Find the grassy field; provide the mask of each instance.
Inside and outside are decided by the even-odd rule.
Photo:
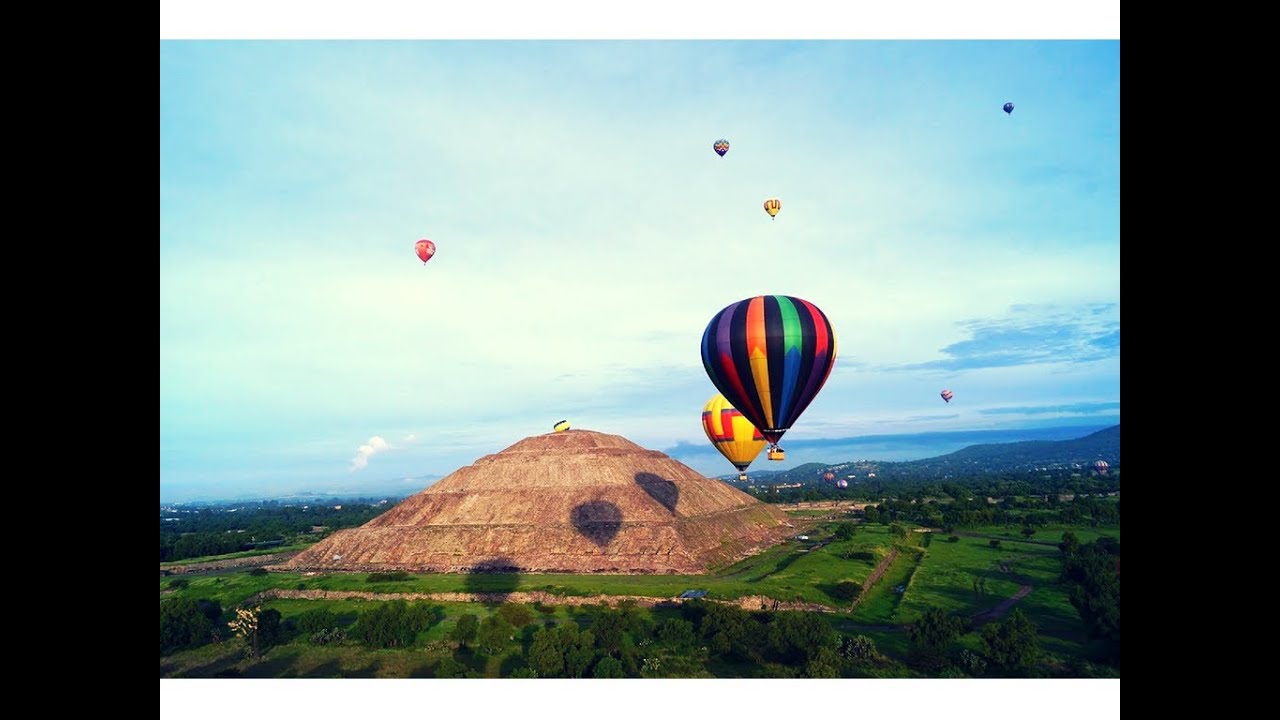
[[[828,593],[836,583],[846,580],[862,583],[870,573],[875,563],[843,559],[843,553],[863,551],[883,554],[891,543],[885,526],[862,527],[851,541],[829,542],[835,523],[830,523],[810,531],[810,541],[787,541],[711,575],[695,576],[664,575],[476,574],[417,574],[404,581],[369,583],[366,574],[330,574],[307,576],[297,573],[275,573],[255,577],[243,571],[219,574],[183,576],[190,586],[173,591],[185,597],[215,599],[225,605],[238,603],[267,588],[405,593],[542,591],[565,596],[622,595],[674,597],[688,589],[706,589],[712,598],[731,599],[751,595],[763,595],[781,600],[810,602],[833,606],[840,603]],[[161,592],[171,589],[176,578],[160,578]]]
[[[843,523],[830,521],[807,530],[810,541],[789,541],[705,576],[510,575],[421,574],[402,581],[369,583],[365,574],[328,574],[305,576],[294,572],[253,575],[244,570],[161,578],[161,597],[213,598],[227,609],[268,588],[404,593],[542,591],[561,596],[625,595],[671,598],[688,589],[705,589],[713,600],[759,595],[785,601],[800,600],[836,609],[848,606],[830,594],[839,581],[863,583],[896,544],[900,552],[881,580],[868,590],[852,613],[834,612],[823,615],[840,633],[869,635],[892,661],[881,670],[886,676],[903,676],[909,636],[901,629],[933,606],[967,618],[992,609],[1027,584],[1033,589],[1015,604],[1038,626],[1044,651],[1055,661],[1078,657],[1089,648],[1080,618],[1058,580],[1062,559],[1056,545],[1064,530],[1071,529],[1084,543],[1102,536],[1119,537],[1119,528],[1041,528],[1028,542],[1015,527],[963,528],[958,542],[948,542],[945,535],[910,533],[906,539],[894,539],[884,525],[860,526],[852,540],[834,541],[833,533]],[[412,649],[370,650],[349,644],[337,647],[313,646],[301,640],[271,650],[259,663],[248,662],[229,642],[182,652],[161,659],[161,677],[263,676],[276,677],[430,677],[440,660],[452,654],[444,638],[462,614],[490,615],[495,606],[478,603],[431,603],[445,608],[444,619],[421,634]],[[265,604],[289,618],[312,608],[328,608],[347,625],[379,601],[274,599]],[[494,658],[459,655],[473,672],[488,677],[506,676],[521,659],[516,646]],[[538,621],[580,620],[586,611],[566,605],[539,609]],[[748,676],[750,668],[712,667],[716,676]],[[978,636],[969,634],[961,644],[978,650]],[[673,614],[675,609],[651,609],[644,614]],[[1000,548],[989,547],[992,537],[1001,540]]]

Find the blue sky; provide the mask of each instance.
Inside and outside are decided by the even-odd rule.
[[[794,441],[1119,421],[1119,41],[623,41],[549,42],[161,41],[160,56],[160,499],[358,489],[392,479],[442,475],[567,418],[577,427],[617,433],[653,449],[705,442],[698,414],[714,390],[701,365],[698,344],[707,320],[728,303],[765,292],[797,295],[820,306],[836,328],[840,354],[827,385],[785,438]],[[422,236],[436,241],[439,254],[424,268],[411,250]],[[782,199],[782,211],[772,222],[760,206],[769,196]],[[694,468],[715,475],[733,468],[701,459]],[[732,144],[724,159],[710,148],[722,136]]]

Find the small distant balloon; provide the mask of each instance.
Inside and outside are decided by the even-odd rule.
[[[775,218],[780,210],[781,206],[780,200],[775,198],[766,200],[763,205],[765,210],[770,216],[771,218]]]
[[[553,432],[562,432],[570,429],[570,423],[566,420],[561,420],[553,425]]]
[[[415,243],[415,253],[424,264],[433,257],[436,251],[436,246],[433,241],[426,239],[421,239]]]
[[[834,473],[830,472],[826,472],[823,477],[828,482],[834,481],[835,477]]]
[[[730,145],[728,141],[724,139],[720,139],[715,142],[713,146],[714,151],[720,156],[723,157],[728,152]]]
[[[945,402],[949,403],[954,396],[954,393],[948,389],[944,389],[940,394],[942,398]]]
[[[848,487],[848,481],[844,479],[839,479],[836,484],[837,487],[843,489]]]
[[[1104,460],[1099,459],[1094,464],[1094,468],[1099,474],[1104,475],[1108,474],[1109,464]]]
[[[1003,109],[1006,114],[1011,114],[1015,108],[1014,103],[1010,102],[1006,102],[1003,106]]]

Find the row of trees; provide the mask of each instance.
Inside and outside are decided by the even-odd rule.
[[[781,489],[777,492],[762,492],[759,496],[762,501],[772,503],[789,503],[807,501],[860,499],[873,501],[886,497],[922,500],[930,498],[962,500],[972,497],[1012,498],[1063,495],[1103,495],[1120,490],[1119,473],[1103,476],[1077,470],[1058,469],[1045,471],[980,474],[943,481],[893,477],[861,478],[850,480],[849,488],[841,489],[821,481],[816,473],[802,478],[782,477],[756,480],[766,489],[768,482],[813,482],[802,487]]]

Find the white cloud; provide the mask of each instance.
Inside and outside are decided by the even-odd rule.
[[[376,454],[389,450],[391,447],[381,436],[372,436],[367,443],[362,445],[358,448],[355,456],[352,460],[351,471],[360,470],[366,468],[371,457]]]

